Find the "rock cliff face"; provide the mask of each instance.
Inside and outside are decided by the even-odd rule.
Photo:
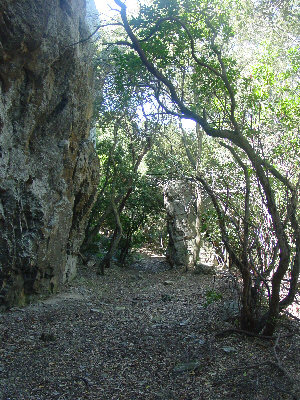
[[[31,295],[52,293],[75,275],[79,247],[82,242],[87,219],[96,195],[98,168],[93,146],[89,139],[90,122],[93,105],[93,78],[90,46],[85,42],[77,44],[90,34],[87,26],[85,0],[1,0],[0,7],[0,304],[8,307],[26,302]]]
[[[167,224],[169,236],[169,241],[167,249],[167,260],[171,266],[178,266],[187,269],[193,269],[199,258],[200,244],[199,220],[198,222],[199,212],[199,204],[197,204],[199,199],[196,188],[192,183],[174,180],[169,182],[164,189],[164,201],[167,214]]]

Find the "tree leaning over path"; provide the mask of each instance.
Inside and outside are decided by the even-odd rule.
[[[120,43],[132,49],[139,57],[143,65],[154,78],[151,87],[158,102],[165,113],[194,121],[199,124],[208,136],[224,141],[223,145],[231,152],[238,167],[243,169],[246,182],[250,166],[256,177],[258,185],[272,222],[272,229],[276,238],[277,257],[271,280],[272,284],[269,302],[269,308],[264,320],[264,335],[272,335],[281,310],[293,302],[297,291],[300,266],[300,227],[297,213],[300,176],[290,178],[269,162],[253,144],[248,128],[244,125],[245,115],[241,113],[240,98],[237,98],[238,83],[235,79],[235,69],[228,54],[223,54],[223,49],[231,35],[230,28],[222,14],[214,15],[208,7],[201,10],[197,16],[201,22],[201,26],[197,25],[195,13],[184,12],[181,16],[176,1],[170,2],[169,7],[160,8],[160,17],[155,19],[152,7],[147,14],[144,8],[144,15],[148,16],[148,20],[141,21],[133,18],[132,27],[127,18],[126,5],[119,0],[114,1],[119,8],[123,26],[128,38]],[[244,230],[244,250],[243,257],[239,257],[230,245],[223,215],[204,176],[200,172],[196,178],[210,196],[215,207],[224,244],[232,260],[240,270],[243,279],[242,312],[243,328],[254,329],[251,313],[251,265],[247,253],[249,213],[246,204],[243,218]],[[173,70],[179,65],[164,64],[159,56],[155,57],[153,50],[155,42],[159,51],[165,51],[165,60],[179,59],[180,52],[185,59],[181,58],[185,72],[193,71],[191,82],[198,87],[198,104],[194,104],[182,95],[178,77]],[[203,85],[206,79],[207,84],[213,83],[210,93],[221,101],[224,116],[221,123],[217,124],[212,110],[208,110],[201,103],[203,99]],[[286,199],[286,208],[283,214],[276,202],[276,187],[279,185],[284,188]],[[281,283],[290,267],[290,276],[288,292],[284,298],[280,299]],[[242,161],[238,153],[239,152],[246,161]],[[198,2],[190,2],[191,7]],[[168,39],[173,31],[172,40]],[[206,57],[200,53],[206,51]],[[177,42],[181,44],[176,47]]]

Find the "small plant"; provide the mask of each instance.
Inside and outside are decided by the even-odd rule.
[[[213,290],[208,290],[205,295],[207,300],[206,299],[206,304],[205,302],[204,307],[206,307],[212,303],[217,301],[221,299],[222,298],[222,294],[220,293],[218,293]]]

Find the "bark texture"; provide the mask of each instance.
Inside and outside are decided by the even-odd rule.
[[[86,42],[75,44],[90,35],[86,17],[86,0],[24,0],[20,1],[2,0],[0,6],[0,305],[7,307],[26,302],[32,295],[54,293],[61,285],[75,276],[78,250],[83,240],[84,232],[89,213],[95,200],[98,171],[97,159],[90,138],[90,123],[93,107],[93,75],[90,46]]]

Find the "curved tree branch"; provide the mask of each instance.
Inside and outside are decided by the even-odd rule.
[[[177,90],[171,81],[160,71],[155,66],[149,59],[143,49],[141,44],[128,23],[125,4],[120,0],[115,0],[115,3],[121,8],[120,13],[124,28],[132,43],[134,49],[138,54],[142,62],[149,72],[155,77],[168,89],[172,101],[179,109],[182,115],[193,120],[200,125],[209,136],[222,139],[227,139],[233,144],[243,150],[251,162],[259,182],[263,189],[268,211],[272,218],[272,223],[277,239],[280,252],[279,255],[279,263],[275,272],[272,278],[272,293],[269,317],[264,334],[272,334],[275,328],[276,320],[279,314],[279,295],[281,282],[289,266],[291,250],[289,244],[289,242],[281,216],[275,200],[275,195],[268,176],[264,168],[264,162],[252,146],[246,137],[242,135],[236,122],[234,116],[235,104],[234,91],[228,79],[225,65],[220,52],[214,45],[212,51],[217,55],[222,72],[216,71],[219,77],[223,81],[231,99],[231,120],[234,130],[220,129],[216,129],[211,126],[208,121],[190,108],[186,106],[177,94]],[[227,240],[226,233],[223,228],[224,240]],[[220,213],[219,217],[222,225],[224,222]],[[295,234],[300,236],[296,229],[294,229]],[[208,194],[210,189],[208,186],[207,192]],[[202,178],[198,177],[200,183]],[[206,22],[209,27],[209,21]]]

